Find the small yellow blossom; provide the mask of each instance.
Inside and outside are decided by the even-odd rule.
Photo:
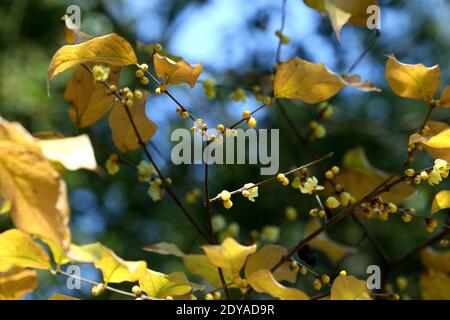
[[[226,209],[230,209],[233,205],[233,202],[230,200],[225,200],[227,201],[223,201],[223,205]]]
[[[156,172],[153,166],[153,165],[144,160],[142,160],[138,165],[137,167],[140,181],[149,181],[151,177],[152,173]]]
[[[232,94],[231,99],[232,97],[232,100],[237,102],[241,101],[245,102],[247,99],[245,91],[241,88],[237,88]]]
[[[322,186],[318,185],[318,181],[316,177],[312,176],[314,177],[308,177],[306,181],[298,187],[300,188],[301,193],[308,194],[313,194],[317,191],[322,190],[325,188]]]
[[[440,159],[436,159],[435,162],[433,169],[437,170],[440,174],[442,178],[447,178],[449,173],[450,166],[448,162],[444,160]]]
[[[224,201],[230,200],[231,196],[231,193],[229,191],[225,190],[224,190],[219,194],[221,199]]]
[[[251,188],[255,185],[252,183],[246,183],[243,188],[246,189],[242,191],[242,195],[252,202],[256,202],[254,198],[258,197],[258,186]],[[247,189],[248,188],[250,189]]]
[[[442,178],[439,172],[439,171],[434,168],[433,169],[429,174],[428,177],[428,183],[431,185],[435,185],[439,184],[442,180]]]
[[[345,207],[353,203],[355,199],[353,198],[349,192],[342,192],[340,195],[340,201],[344,207]]]
[[[119,172],[119,159],[118,155],[113,153],[110,156],[106,162],[105,166],[107,170],[107,171],[110,175],[114,175]]]
[[[110,71],[110,68],[102,65],[95,65],[93,68],[93,78],[97,81],[104,81],[108,79]]]
[[[333,209],[339,207],[340,203],[336,198],[331,196],[326,199],[326,205],[328,208]]]
[[[275,242],[279,239],[280,232],[280,228],[278,226],[268,225],[269,226],[264,226],[261,232],[261,238],[267,241],[268,242],[274,243]]]
[[[147,191],[148,194],[154,202],[161,200],[164,194],[164,189],[161,188],[162,184],[162,183],[161,179],[158,178],[153,180],[149,183],[149,187]]]

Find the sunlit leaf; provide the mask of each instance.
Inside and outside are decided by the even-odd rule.
[[[339,175],[339,183],[342,184],[346,191],[347,191],[358,200],[365,196],[388,178],[389,174],[386,173],[372,166],[369,162],[362,148],[356,148],[347,152],[344,156],[343,162],[344,170]],[[392,188],[389,192],[383,194],[383,200],[395,203],[399,203],[415,192],[414,188],[405,184],[398,184]]]
[[[393,55],[389,55],[386,65],[385,75],[391,88],[396,95],[406,98],[416,99],[428,101],[432,99],[438,90],[440,85],[440,67],[437,65],[431,67],[427,67],[422,64],[406,64],[399,62]]]
[[[226,238],[221,245],[206,245],[202,246],[202,248],[211,263],[217,267],[223,268],[225,270],[231,270],[232,274],[234,275],[238,274],[244,265],[246,260],[248,256],[256,251],[256,245],[246,246],[241,245],[232,238]]]
[[[0,198],[0,215],[5,214],[10,212],[12,208],[12,204],[11,201],[4,199]]]
[[[340,32],[342,28],[349,20],[351,16],[351,14],[341,9],[331,0],[324,0],[324,6],[330,17],[331,23],[336,36],[337,41],[340,42]]]
[[[0,272],[5,272],[14,267],[39,269],[50,270],[51,266],[49,258],[45,250],[32,239],[31,236],[17,229],[11,229],[0,234]]]
[[[162,242],[160,243],[148,245],[143,248],[144,251],[152,252],[164,255],[173,255],[179,257],[184,257],[185,255],[176,245],[171,243]]]
[[[69,210],[65,186],[58,173],[52,166],[50,162],[44,155],[33,137],[18,123],[9,122],[0,117],[0,196],[12,202],[12,219],[16,227],[28,233],[45,237],[53,240],[64,247],[64,242],[68,241],[69,234],[68,230]]]
[[[420,285],[422,298],[425,300],[450,300],[450,277],[446,273],[440,272],[430,272],[426,273],[422,273],[420,277]]]
[[[245,272],[246,278],[253,272],[261,270],[271,270],[281,259],[288,251],[283,247],[278,245],[266,245],[254,253],[249,256],[245,265]],[[295,284],[297,277],[297,272],[290,269],[291,262],[284,262],[273,274],[274,278],[278,281],[283,281],[285,280]]]
[[[381,89],[376,86],[376,85],[369,81],[362,81],[360,76],[355,74],[356,75],[345,76],[342,78],[346,81],[353,87],[358,89],[362,91],[369,92],[373,91],[377,92],[381,92]]]
[[[80,300],[77,298],[65,295],[59,294],[55,294],[51,296],[48,300]]]
[[[156,53],[153,57],[153,61],[156,74],[161,78],[167,83],[176,85],[177,84],[186,83],[193,87],[194,87],[199,76],[202,71],[202,64],[197,64],[189,65],[186,61],[182,60],[177,62],[169,58]]]
[[[450,107],[450,86],[446,86],[442,92],[440,98],[440,105],[444,107]]]
[[[75,170],[82,169],[95,170],[97,166],[93,148],[90,140],[88,134],[78,135],[80,136],[57,139],[39,140],[38,144],[46,158],[61,163],[66,169],[74,171]]]
[[[450,208],[450,190],[444,190],[439,192],[435,195],[435,196],[433,200],[431,212],[434,213],[440,210]]]
[[[16,300],[20,299],[25,295],[33,291],[38,287],[37,276],[36,272],[31,270],[15,268],[5,273],[0,273],[0,300]]]
[[[256,292],[265,293],[269,294],[274,297],[283,300],[307,300],[310,298],[304,292],[298,289],[285,287],[276,281],[272,274],[269,270],[260,270],[251,273],[248,277],[247,281]]]
[[[348,84],[335,73],[331,71],[323,64],[317,64],[295,57],[278,65],[276,71],[274,82],[274,95],[279,98],[295,99],[299,99],[311,104],[317,103],[328,99],[334,96],[343,88]]]
[[[142,290],[151,297],[158,298],[165,298],[168,296],[179,296],[184,295],[192,291],[192,288],[185,274],[181,272],[172,273],[168,275],[151,270],[147,269],[146,273],[139,279],[139,284]]]
[[[335,263],[336,263],[342,259],[347,255],[351,253],[355,253],[357,249],[342,245],[328,238],[327,234],[322,232],[321,234],[317,236],[308,243],[311,248],[321,251]],[[305,228],[305,237],[321,227],[317,219],[313,219],[308,222]]]
[[[78,262],[91,263],[93,262],[95,267],[101,270],[104,282],[107,283],[135,282],[146,273],[147,265],[145,261],[126,261],[119,257],[110,249],[99,243],[85,245],[80,247],[76,246],[71,246],[68,256],[73,260]]]
[[[66,45],[62,47],[54,54],[49,66],[48,75],[48,79],[51,79],[58,74],[77,65],[90,62],[101,63],[107,63],[111,65],[121,67],[133,64],[137,64],[137,59],[133,49],[129,43],[124,39],[116,34],[112,33],[101,37],[96,37],[79,44],[71,45]]]
[[[349,276],[339,275],[334,281],[331,288],[331,293],[330,300],[371,300],[371,295],[369,290],[367,286],[367,282],[363,280],[359,280],[353,276]]]
[[[58,268],[62,265],[70,262],[70,260],[66,255],[66,253],[64,249],[60,244],[55,242],[52,240],[44,238],[45,237],[40,237],[40,238],[49,248],[52,254],[53,258],[53,260]]]
[[[427,269],[434,270],[442,272],[450,272],[450,251],[444,252],[438,252],[431,248],[427,248],[421,251],[421,259],[422,263]]]
[[[183,257],[183,262],[187,270],[191,273],[195,275],[199,276],[204,279],[215,287],[218,288],[222,287],[221,281],[219,275],[217,266],[213,265],[205,255],[190,254]],[[234,278],[231,270],[223,270],[225,282],[230,283]]]
[[[69,115],[72,121],[77,127],[82,128],[92,125],[103,117],[114,103],[115,96],[109,93],[103,84],[94,80],[90,72],[83,66],[79,66],[67,84],[64,95],[64,99],[72,103],[72,104],[69,110]],[[120,68],[115,66],[107,65],[110,69],[108,80],[107,80],[110,85],[118,85],[118,81],[120,73]],[[93,64],[86,64],[89,68],[93,68]]]
[[[129,119],[126,111],[122,105],[115,105],[109,116],[109,125],[112,132],[112,136],[114,144],[121,152],[131,151],[136,149],[140,146],[133,127]],[[138,100],[136,98],[132,107],[128,108],[129,111],[141,137],[143,142],[146,142],[154,135],[158,128],[156,124],[148,118],[145,112],[145,105],[146,99],[143,98]]]

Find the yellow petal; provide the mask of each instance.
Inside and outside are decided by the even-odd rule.
[[[434,213],[440,210],[450,208],[450,191],[448,190],[445,190],[438,192],[435,196],[433,200],[431,212]]]
[[[321,251],[327,256],[335,263],[339,261],[348,254],[356,252],[356,249],[354,248],[342,245],[328,238],[326,234],[322,232],[322,233],[309,242],[309,246],[314,249]],[[313,219],[308,222],[305,228],[305,236],[306,236],[312,233],[316,230],[320,228],[319,223],[317,219]]]
[[[251,273],[256,271],[263,270],[271,270],[282,258],[288,251],[283,247],[278,245],[266,245],[254,253],[249,256],[245,265],[245,274],[247,278]],[[274,272],[273,277],[278,281],[283,281],[285,280],[295,284],[297,277],[297,272],[290,269],[291,262],[285,262]]]
[[[334,281],[331,288],[331,293],[330,300],[371,300],[371,296],[365,280],[359,280],[353,276],[347,276],[339,275]]]
[[[438,252],[431,248],[427,248],[421,251],[421,260],[423,265],[428,269],[434,270],[447,273],[450,272],[450,250],[444,253]]]
[[[51,269],[50,259],[44,249],[32,240],[31,236],[17,229],[11,229],[0,234],[0,272],[5,272],[14,267],[29,268],[49,270]]]
[[[247,281],[256,292],[265,293],[269,294],[274,297],[283,300],[307,300],[310,298],[304,292],[298,289],[286,287],[277,282],[269,270],[260,270],[251,273],[247,278]]]
[[[48,75],[48,79],[51,79],[58,74],[79,64],[91,62],[100,63],[107,63],[113,66],[123,67],[132,64],[137,64],[137,59],[133,49],[129,43],[124,39],[116,34],[112,33],[101,37],[96,37],[82,43],[73,45],[66,45],[62,47],[54,54],[49,66]]]
[[[37,279],[37,275],[35,271],[23,269],[15,268],[5,273],[0,273],[0,300],[17,300],[21,299],[25,295],[33,291],[38,287]]]
[[[440,67],[437,65],[431,67],[427,67],[422,64],[406,64],[399,62],[393,55],[389,55],[386,66],[385,75],[391,88],[395,94],[401,97],[428,101],[433,98],[440,86]]]
[[[112,136],[114,144],[121,152],[128,152],[137,149],[140,145],[126,111],[122,105],[118,104],[113,109],[109,117],[109,125],[112,132]],[[128,109],[130,112],[138,130],[143,142],[146,142],[154,135],[158,128],[156,124],[148,118],[145,112],[145,107],[146,99],[143,98],[138,100],[134,100],[133,106]]]
[[[146,273],[147,265],[145,261],[126,261],[119,257],[110,249],[99,243],[85,245],[80,247],[76,246],[71,246],[68,256],[73,260],[77,262],[91,263],[93,262],[95,267],[101,270],[104,282],[108,283],[135,282]]]
[[[291,99],[299,99],[311,104],[317,103],[328,99],[334,96],[343,88],[347,85],[345,81],[341,79],[338,75],[331,71],[323,64],[317,64],[295,57],[277,66],[274,83],[274,93],[276,97]]]
[[[207,281],[211,284],[216,288],[222,287],[222,284],[219,275],[217,266],[213,265],[205,255],[190,254],[183,257],[183,262],[187,270],[191,273],[195,275],[199,276]],[[223,269],[224,276],[225,282],[230,283],[234,279],[233,275],[230,270]]]
[[[69,115],[72,121],[77,127],[82,128],[92,125],[103,117],[114,103],[115,94],[108,94],[107,89],[102,83],[93,80],[93,78],[89,71],[82,66],[79,66],[67,84],[64,94],[64,99],[72,104],[69,110]],[[118,81],[120,73],[120,68],[118,67],[108,65],[111,70],[107,81],[111,85],[118,85]],[[88,67],[92,68],[93,64],[87,64]]]
[[[159,77],[164,79],[166,83],[175,84],[188,83],[192,87],[194,87],[199,76],[202,71],[202,64],[197,64],[189,65],[186,61],[182,60],[177,62],[169,58],[156,53],[153,57],[155,71],[158,76]]]
[[[16,227],[28,233],[45,237],[63,245],[69,234],[68,230],[69,210],[65,186],[58,173],[52,166],[50,162],[43,154],[35,139],[19,124],[9,122],[0,117],[0,193],[3,198],[12,202],[12,219]]]
[[[93,148],[90,140],[88,134],[84,134],[79,136],[66,138],[43,140],[39,140],[38,144],[43,152],[44,156],[53,161],[59,162],[67,169],[72,171],[82,169],[95,170],[97,166]]]
[[[422,298],[425,300],[450,300],[450,277],[446,273],[440,272],[430,272],[421,274],[420,279],[420,285]]]
[[[221,245],[206,245],[202,246],[202,248],[211,263],[217,267],[220,267],[226,270],[231,270],[233,275],[237,275],[243,267],[248,256],[256,251],[256,245],[246,246],[241,245],[232,238],[226,238]]]
[[[151,270],[147,269],[145,274],[139,279],[139,285],[143,291],[151,297],[164,299],[168,296],[179,296],[184,295],[192,291],[192,287],[187,278],[185,274],[181,272],[172,273],[168,275]]]

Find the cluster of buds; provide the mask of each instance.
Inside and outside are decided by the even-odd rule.
[[[148,65],[144,63],[144,64],[139,65],[139,69],[137,71],[136,69],[135,75],[139,80],[141,84],[146,85],[149,83],[149,79],[145,76],[145,74],[148,70]]]
[[[209,79],[202,81],[202,86],[204,90],[205,94],[205,95],[207,98],[207,99],[211,100],[216,98],[216,85],[214,81]]]
[[[257,120],[252,115],[251,117],[251,112],[246,110],[246,111],[243,112],[242,117],[242,118],[246,120],[247,124],[249,127],[250,128],[255,128],[257,125]]]
[[[326,101],[319,103],[318,109],[319,117],[325,119],[330,119],[332,116],[334,112],[333,107]]]
[[[326,135],[326,130],[324,126],[316,121],[311,121],[309,125],[309,131],[308,136],[310,140],[320,139],[325,137]]]

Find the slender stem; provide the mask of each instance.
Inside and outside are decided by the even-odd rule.
[[[362,60],[375,44],[377,40],[380,36],[381,34],[379,30],[377,28],[373,37],[366,48],[364,50],[356,60],[351,66],[348,70],[347,73],[350,74],[353,70]]]
[[[293,174],[302,169],[309,167],[318,163],[333,156],[333,155],[332,151],[326,155],[307,164],[296,168],[291,170],[284,173],[285,176]],[[242,187],[233,191],[230,192],[231,195],[238,194],[236,193],[241,193],[246,190],[247,190],[264,185],[276,179],[277,177],[276,175],[261,181],[248,187]],[[221,197],[222,196],[218,195],[208,201],[212,202],[220,201]]]
[[[282,5],[281,12],[282,10],[281,23],[281,27],[279,30],[282,36],[284,30],[286,17],[286,6],[287,0],[282,0]],[[276,62],[277,64],[280,63],[281,59],[281,54],[282,40],[280,35],[277,47],[276,56]]]

